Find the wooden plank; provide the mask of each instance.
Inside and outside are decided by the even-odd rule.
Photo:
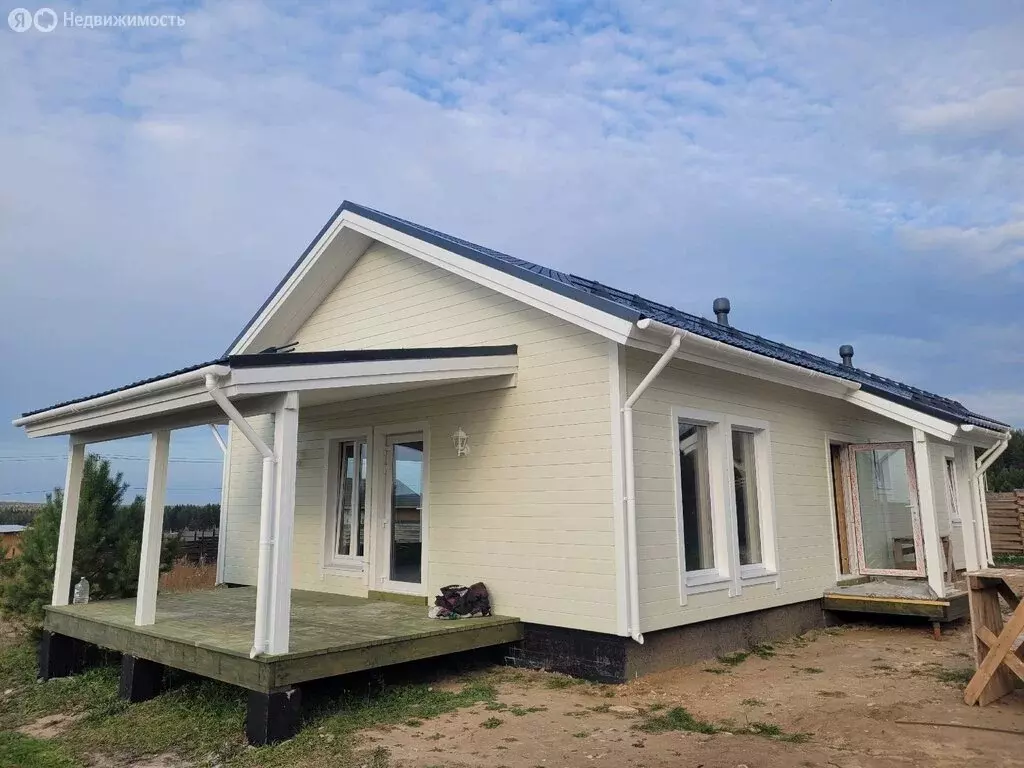
[[[915,600],[862,596],[827,594],[823,599],[823,608],[827,610],[910,616],[917,616],[939,620],[945,620],[950,606],[949,601]]]
[[[515,622],[426,637],[413,640],[402,640],[380,645],[370,645],[351,650],[308,656],[303,658],[278,661],[271,664],[273,686],[278,687],[411,661],[518,641],[524,636],[521,623]],[[472,622],[477,620],[467,619],[458,621]]]
[[[1020,649],[1005,655],[1002,661],[1017,677],[1024,681],[1024,660],[1020,657],[1021,650]],[[978,639],[990,649],[994,648],[1000,639],[990,630],[986,627],[982,626],[977,628],[976,632]]]

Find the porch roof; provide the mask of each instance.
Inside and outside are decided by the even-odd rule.
[[[206,389],[206,377],[212,375],[218,379],[218,388],[244,412],[254,413],[267,411],[267,397],[290,391],[298,392],[302,404],[308,405],[478,379],[509,376],[517,372],[517,349],[516,345],[360,350],[337,350],[318,352],[280,352],[230,355],[147,378],[109,390],[24,413],[12,423],[25,429],[30,436],[82,434],[97,440],[143,433],[159,427],[174,428],[206,423],[221,423],[227,420]]]

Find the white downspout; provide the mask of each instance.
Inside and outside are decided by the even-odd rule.
[[[987,507],[985,473],[990,467],[1008,448],[1010,436],[1006,435],[1003,439],[986,451],[976,460],[975,483],[977,489],[985,554],[984,560],[986,566],[993,564],[992,546]]]
[[[211,396],[229,418],[263,457],[259,544],[257,572],[257,598],[253,647],[250,652],[250,659],[265,652],[267,647],[267,628],[269,615],[270,581],[270,563],[273,546],[272,529],[275,465],[275,457],[273,451],[252,428],[242,415],[219,388],[217,377],[211,374],[206,377],[206,386]]]
[[[632,639],[641,644],[645,641],[640,631],[638,547],[637,540],[633,407],[644,392],[670,362],[678,351],[682,341],[682,331],[674,334],[668,347],[645,377],[625,402],[622,409],[623,421],[625,467],[624,473],[627,526],[627,557],[629,572],[629,632]],[[646,329],[650,322],[647,318],[637,322],[639,328]]]

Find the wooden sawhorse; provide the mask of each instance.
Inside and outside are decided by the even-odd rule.
[[[1024,654],[1015,645],[1024,628],[1024,570],[1010,569],[984,569],[967,575],[972,633],[974,642],[977,671],[965,689],[964,700],[966,704],[985,706],[1012,691],[1016,685],[1016,678],[1024,679]],[[999,600],[1001,595],[1014,612],[1004,626]]]

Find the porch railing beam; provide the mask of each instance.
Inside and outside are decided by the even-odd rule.
[[[77,440],[72,436],[69,440],[67,468],[63,496],[63,502],[56,559],[52,597],[51,603],[56,606],[64,606],[69,604],[79,501],[85,461],[85,443]]]
[[[919,506],[919,513],[923,536],[925,565],[928,584],[938,597],[945,597],[945,572],[946,566],[939,536],[934,486],[932,475],[928,437],[923,430],[915,428],[913,432],[915,471],[917,483]]]
[[[147,626],[155,623],[156,613],[156,602],[159,578],[164,514],[166,495],[170,440],[170,430],[162,430],[151,433],[147,484],[135,618],[136,626]]]

